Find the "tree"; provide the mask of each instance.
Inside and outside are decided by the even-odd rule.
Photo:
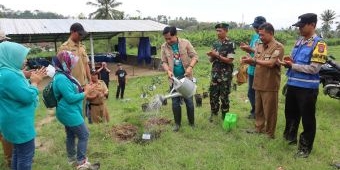
[[[85,15],[83,14],[85,13],[81,13],[78,15],[78,19],[87,19]]]
[[[92,2],[88,2],[85,4],[93,6],[97,8],[97,10],[89,14],[89,18],[100,19],[123,19],[124,17],[124,13],[121,11],[116,10],[115,8],[121,5],[122,5],[122,3],[115,0],[96,0],[96,3]]]
[[[328,9],[324,11],[323,12],[321,15],[321,20],[323,21],[321,31],[322,29],[323,36],[327,38],[329,38],[333,36],[330,33],[332,23],[333,24],[335,17],[336,19],[336,15],[335,11]]]

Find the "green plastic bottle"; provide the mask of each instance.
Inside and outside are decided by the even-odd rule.
[[[225,116],[223,124],[223,129],[224,129],[229,131],[235,128],[236,128],[237,121],[238,117],[238,115],[234,113],[227,113]]]

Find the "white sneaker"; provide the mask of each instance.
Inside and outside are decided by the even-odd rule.
[[[83,163],[77,166],[77,170],[87,170],[91,169],[91,163],[87,161],[87,158],[86,158]]]

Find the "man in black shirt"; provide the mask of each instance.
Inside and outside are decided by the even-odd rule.
[[[100,75],[100,79],[103,80],[107,87],[108,89],[109,87],[109,81],[110,81],[109,79],[110,69],[107,68],[107,63],[105,62],[100,63],[102,64],[101,66],[97,71]]]
[[[124,98],[124,94],[125,86],[127,82],[126,76],[127,74],[127,72],[125,71],[120,63],[118,63],[118,69],[115,74],[117,77],[117,83],[118,83],[116,95],[116,99],[118,99],[120,94],[120,98],[122,99]]]

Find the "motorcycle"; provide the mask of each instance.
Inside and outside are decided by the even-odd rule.
[[[320,78],[320,82],[323,86],[323,90],[324,94],[329,96],[332,98],[339,99],[340,101],[340,64],[338,64],[334,62],[335,58],[332,56],[328,56],[328,58],[325,64],[322,65],[320,70],[319,72]],[[282,93],[285,97],[286,94],[287,86],[286,84],[283,86]]]
[[[339,99],[340,101],[340,64],[337,64],[335,61],[334,63],[335,58],[332,56],[328,56],[328,58],[325,64],[323,64],[319,72],[320,78],[320,82],[323,86],[323,90],[324,94],[329,96],[332,98]]]

